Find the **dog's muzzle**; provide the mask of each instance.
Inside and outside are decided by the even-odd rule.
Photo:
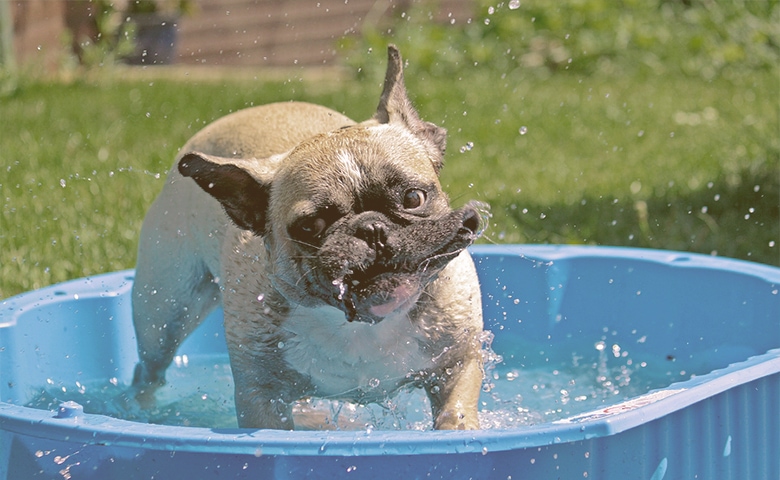
[[[393,315],[407,312],[413,308],[424,289],[449,262],[456,257],[481,234],[487,222],[488,209],[483,203],[471,202],[461,209],[437,220],[422,219],[405,226],[394,225],[384,214],[376,212],[364,212],[351,223],[352,227],[344,233],[334,232],[317,253],[325,276],[320,283],[328,283],[331,293],[330,302],[344,311],[348,320],[375,323]]]

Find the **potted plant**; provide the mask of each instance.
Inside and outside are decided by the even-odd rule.
[[[190,12],[192,7],[191,0],[129,0],[126,9],[126,26],[135,40],[135,51],[125,58],[125,62],[134,65],[156,65],[173,63],[175,59],[175,50],[178,22],[182,15]]]

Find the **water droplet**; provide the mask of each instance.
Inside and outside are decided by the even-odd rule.
[[[473,149],[474,145],[473,142],[467,142],[466,145],[463,146],[459,148],[460,153],[464,153]]]
[[[726,442],[723,452],[723,457],[729,457],[731,453],[731,449],[732,437],[729,435]]]
[[[65,179],[60,179],[60,184],[62,188],[65,188],[66,187],[66,183]]]
[[[526,126],[521,126],[519,129],[519,134],[521,135],[526,135],[528,130]]]
[[[522,3],[518,0],[510,0],[508,4],[508,6],[510,10],[514,10],[520,8],[521,4]]]
[[[651,477],[651,480],[663,480],[667,470],[668,462],[667,458],[663,458],[659,464],[657,468]]]

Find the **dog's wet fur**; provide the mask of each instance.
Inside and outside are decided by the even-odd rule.
[[[179,345],[219,303],[223,306],[225,331],[234,382],[239,427],[293,429],[293,403],[309,396],[368,403],[382,400],[409,383],[425,389],[431,401],[435,429],[478,429],[477,406],[483,375],[481,351],[482,320],[480,292],[474,265],[466,248],[479,236],[484,224],[485,205],[473,201],[454,211],[439,183],[447,131],[420,119],[405,93],[401,55],[390,45],[385,83],[374,118],[358,123],[325,107],[299,102],[277,103],[246,109],[221,118],[197,133],[182,149],[162,191],[148,213],[142,228],[133,294],[133,315],[140,359],[128,397],[149,409]]]

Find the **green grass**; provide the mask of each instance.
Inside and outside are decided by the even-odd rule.
[[[509,77],[502,81],[464,81],[457,93],[446,92],[466,100],[462,108],[448,112],[444,124],[451,124],[453,152],[450,159],[455,190],[469,179],[475,193],[492,203],[496,217],[490,236],[495,241],[611,244],[674,249],[720,254],[778,265],[780,233],[780,199],[778,159],[777,81],[770,73],[735,79],[706,81],[681,75],[617,77],[602,76],[554,76],[543,81]],[[447,100],[428,90],[437,111],[444,110]],[[458,146],[473,142],[471,149],[459,154]]]
[[[780,266],[780,197],[777,80],[773,72],[760,70],[729,78],[705,79],[680,73],[618,75],[607,73],[573,73],[545,76],[515,70],[504,74],[483,67],[463,68],[457,76],[441,78],[416,70],[413,61],[407,68],[407,85],[423,117],[449,129],[449,153],[441,178],[456,205],[474,197],[491,203],[494,216],[483,242],[580,243],[665,248],[726,255]],[[294,99],[324,104],[360,120],[371,115],[379,97],[379,79],[369,74],[364,80],[326,81],[303,80],[277,81],[123,78],[121,72],[64,82],[22,79],[16,90],[0,99],[0,169],[0,298],[68,279],[133,267],[138,233],[144,213],[159,192],[178,148],[203,125],[233,110],[267,102]],[[384,64],[384,53],[373,53],[367,61]]]

